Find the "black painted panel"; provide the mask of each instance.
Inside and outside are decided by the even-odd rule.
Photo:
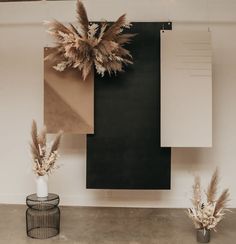
[[[96,74],[95,81],[95,135],[87,135],[87,188],[100,189],[170,189],[171,153],[170,148],[160,148],[160,33],[163,23],[134,23],[131,31],[138,34],[134,40],[128,47],[132,54],[134,59],[134,65],[127,68],[125,73],[110,77],[108,75],[102,78]],[[165,29],[171,29],[171,25],[165,24]]]

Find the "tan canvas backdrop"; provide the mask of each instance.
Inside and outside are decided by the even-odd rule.
[[[66,133],[91,134],[94,133],[94,77],[93,72],[90,73],[86,80],[83,80],[79,71],[75,69],[68,69],[62,72],[56,71],[53,67],[55,64],[48,60],[44,60],[44,122],[47,127],[49,133],[55,133],[60,130],[62,130]],[[44,48],[44,58],[51,52],[51,48]]]

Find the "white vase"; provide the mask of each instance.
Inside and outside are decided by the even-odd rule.
[[[46,175],[42,176],[37,176],[36,181],[36,191],[37,197],[47,197],[48,195],[48,176]]]

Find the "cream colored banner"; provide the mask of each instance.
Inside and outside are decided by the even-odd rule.
[[[211,39],[211,33],[207,31],[165,31],[161,33],[161,146],[166,147],[212,147],[212,62]]]

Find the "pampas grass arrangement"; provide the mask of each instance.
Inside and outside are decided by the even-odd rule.
[[[218,170],[216,169],[212,176],[211,180],[206,192],[205,191],[206,197],[206,202],[203,201],[202,197],[202,193],[200,181],[200,177],[195,177],[193,188],[193,197],[192,199],[193,207],[188,209],[188,215],[192,220],[194,224],[196,229],[212,230],[216,231],[216,227],[218,223],[222,220],[225,213],[227,203],[229,200],[229,189],[225,189],[222,193],[218,198],[216,197],[219,180]]]
[[[37,176],[43,176],[47,174],[49,174],[55,169],[59,167],[55,165],[55,164],[58,157],[58,150],[60,143],[62,135],[62,131],[59,132],[52,143],[51,147],[47,145],[46,134],[47,130],[45,126],[38,134],[37,125],[36,123],[33,119],[31,130],[31,136],[32,140],[30,144],[33,161],[33,170]]]
[[[123,65],[132,64],[132,56],[128,50],[124,48],[124,44],[129,43],[134,35],[135,34],[122,34],[123,30],[130,28],[131,24],[127,20],[125,14],[119,17],[115,23],[111,24],[105,22],[98,24],[89,22],[86,10],[83,4],[80,0],[77,0],[77,19],[79,26],[77,27],[72,24],[66,26],[56,20],[45,23],[48,25],[48,33],[56,40],[56,46],[53,50],[53,53],[47,56],[45,60],[50,59],[57,64],[53,67],[58,71],[63,71],[67,68],[72,68],[77,69],[82,72],[83,79],[85,80],[93,67],[95,66],[97,73],[103,76],[106,71],[110,74],[123,71]]]

